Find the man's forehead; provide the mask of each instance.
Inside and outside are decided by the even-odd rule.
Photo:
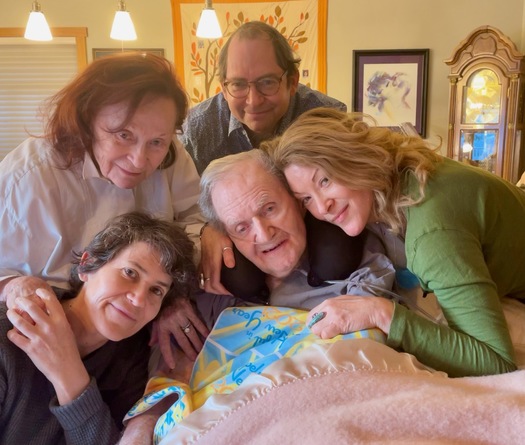
[[[228,178],[216,184],[212,196],[213,204],[216,208],[217,213],[220,219],[226,224],[225,218],[243,220],[256,214],[268,203],[280,203],[287,199],[288,193],[279,180],[267,172],[263,171],[256,172],[248,170],[242,173],[238,172],[227,176]]]

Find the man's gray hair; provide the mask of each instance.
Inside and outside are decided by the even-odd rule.
[[[291,193],[289,186],[283,173],[275,167],[268,154],[259,149],[253,149],[248,151],[230,155],[217,159],[211,162],[202,174],[200,182],[200,191],[199,205],[203,215],[210,225],[226,234],[225,225],[219,218],[212,202],[212,194],[215,188],[235,170],[240,163],[247,162],[253,162],[259,165],[269,174],[278,179],[288,193]]]

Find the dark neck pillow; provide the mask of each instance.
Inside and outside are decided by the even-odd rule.
[[[309,265],[308,282],[309,286],[316,287],[322,285],[325,281],[334,280],[341,280],[346,278],[358,268],[362,260],[365,237],[365,231],[354,237],[348,236],[341,228],[326,221],[322,221],[317,219],[307,212],[305,219]]]
[[[308,284],[313,287],[322,286],[325,281],[345,279],[360,266],[362,258],[365,235],[364,231],[356,237],[350,237],[340,228],[325,221],[317,220],[308,211],[305,220],[309,266]],[[221,282],[233,295],[246,301],[258,304],[268,304],[270,292],[266,284],[266,274],[259,269],[247,259],[233,245],[233,250],[236,264],[234,268],[228,268],[223,264],[221,271]]]

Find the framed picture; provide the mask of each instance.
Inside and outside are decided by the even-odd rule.
[[[219,53],[232,33],[245,22],[256,20],[262,21],[276,28],[288,41],[293,50],[301,59],[300,70],[300,82],[317,90],[326,91],[326,35],[328,0],[214,0],[213,4],[224,36],[218,39],[204,39],[196,37],[196,29],[204,4],[202,0],[171,0],[173,16],[174,30],[175,65],[193,104],[197,104],[221,91],[217,69]]]
[[[397,129],[405,122],[412,124],[421,136],[425,138],[426,130],[426,115],[429,49],[409,49],[405,50],[353,50],[353,110],[372,116],[379,126],[391,127]]]
[[[160,48],[123,48],[125,49],[119,48],[92,48],[93,56],[93,60],[109,55],[122,52],[136,52],[149,53],[164,57],[164,49]]]

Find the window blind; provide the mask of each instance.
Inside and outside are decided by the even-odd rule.
[[[0,44],[0,161],[9,152],[31,135],[41,135],[43,131],[42,108],[45,100],[58,91],[70,81],[78,71],[76,49],[75,43],[48,44],[21,43],[10,44]]]

